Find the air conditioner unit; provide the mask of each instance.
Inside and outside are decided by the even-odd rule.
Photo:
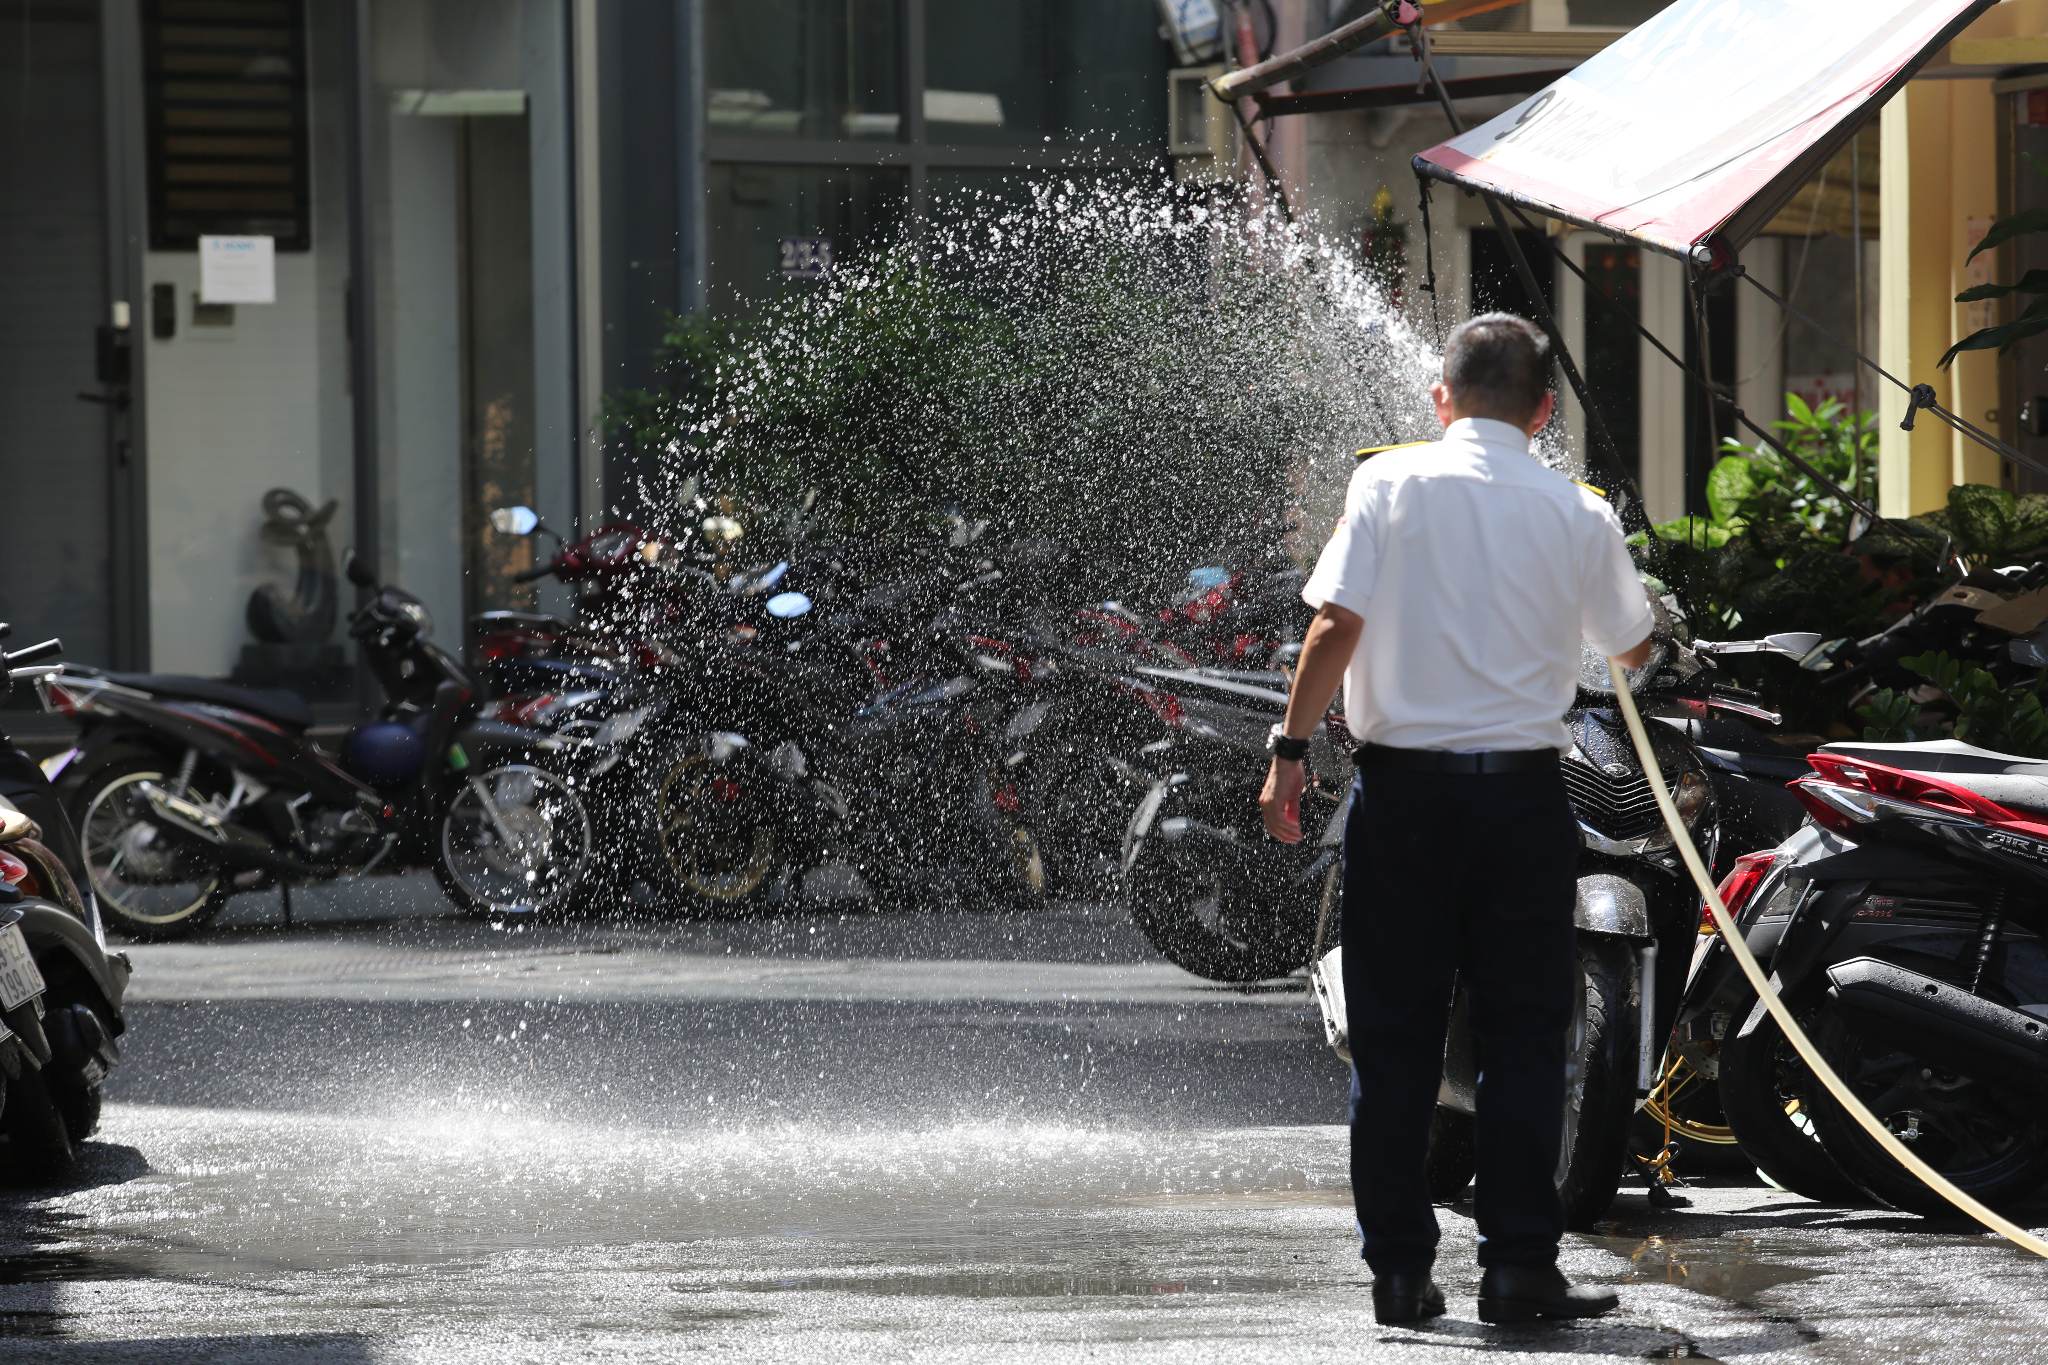
[[[1220,64],[1174,71],[1168,74],[1169,135],[1168,152],[1174,163],[1176,177],[1184,181],[1232,178],[1237,174],[1240,148],[1240,131],[1233,108],[1208,92],[1208,82],[1223,74],[1224,68]]]

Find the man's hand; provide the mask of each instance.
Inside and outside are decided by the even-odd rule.
[[[1630,670],[1640,669],[1651,659],[1655,641],[1653,636],[1646,638],[1635,647],[1614,657],[1622,666]]]
[[[1282,731],[1301,740],[1313,735],[1322,724],[1364,627],[1361,616],[1333,603],[1324,604],[1308,629],[1294,672]],[[1260,799],[1265,828],[1273,839],[1290,844],[1301,842],[1300,800],[1306,781],[1302,763],[1274,757]]]
[[[1271,837],[1283,843],[1293,844],[1301,842],[1300,800],[1305,784],[1305,774],[1302,762],[1276,758],[1271,761],[1260,799],[1265,828]]]

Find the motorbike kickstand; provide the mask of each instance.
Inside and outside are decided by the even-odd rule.
[[[1659,1211],[1679,1210],[1691,1207],[1693,1200],[1676,1192],[1686,1184],[1672,1168],[1679,1146],[1674,1142],[1668,1144],[1654,1157],[1635,1156],[1634,1161],[1647,1186],[1647,1201],[1651,1209]]]

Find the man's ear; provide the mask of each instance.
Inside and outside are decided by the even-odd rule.
[[[1546,390],[1527,427],[1527,433],[1533,438],[1548,425],[1555,413],[1557,405],[1557,396],[1554,390]]]
[[[1440,380],[1431,385],[1429,392],[1438,417],[1441,424],[1447,427],[1455,418],[1452,393],[1447,384]]]

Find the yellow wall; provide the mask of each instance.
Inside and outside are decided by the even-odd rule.
[[[1947,371],[1936,364],[1958,333],[1963,311],[1952,299],[1964,286],[1964,258],[1976,241],[1971,220],[1994,217],[1997,209],[1996,102],[1988,80],[1917,80],[1884,108],[1881,118],[1880,365],[1907,383],[1930,383],[1944,406],[1981,425],[1998,405],[1998,367],[1993,353],[1966,353]],[[1898,516],[1939,508],[1953,482],[1998,482],[1998,458],[1924,413],[1910,435],[1897,427],[1906,407],[1902,394],[1883,384],[1879,400],[1881,510]]]
[[[2000,67],[2039,57],[2028,49],[2048,33],[2048,0],[2005,0],[1978,19],[1946,56],[1985,72],[1986,79],[1922,78],[1885,106],[1881,117],[1880,364],[1902,380],[1932,384],[1945,407],[1999,435],[2010,435],[2013,415],[2003,412],[1999,362],[1994,352],[1966,353],[1944,372],[1936,364],[1952,341],[1985,320],[1952,300],[1969,283],[1964,260],[1978,238],[1973,220],[1996,218],[1998,203],[1997,120],[2003,109],[1987,78]],[[1883,385],[1879,412],[1881,510],[1906,515],[1939,507],[1954,482],[1999,482],[2000,458],[1923,414],[1912,434],[1898,430],[1904,399],[1888,384]]]

